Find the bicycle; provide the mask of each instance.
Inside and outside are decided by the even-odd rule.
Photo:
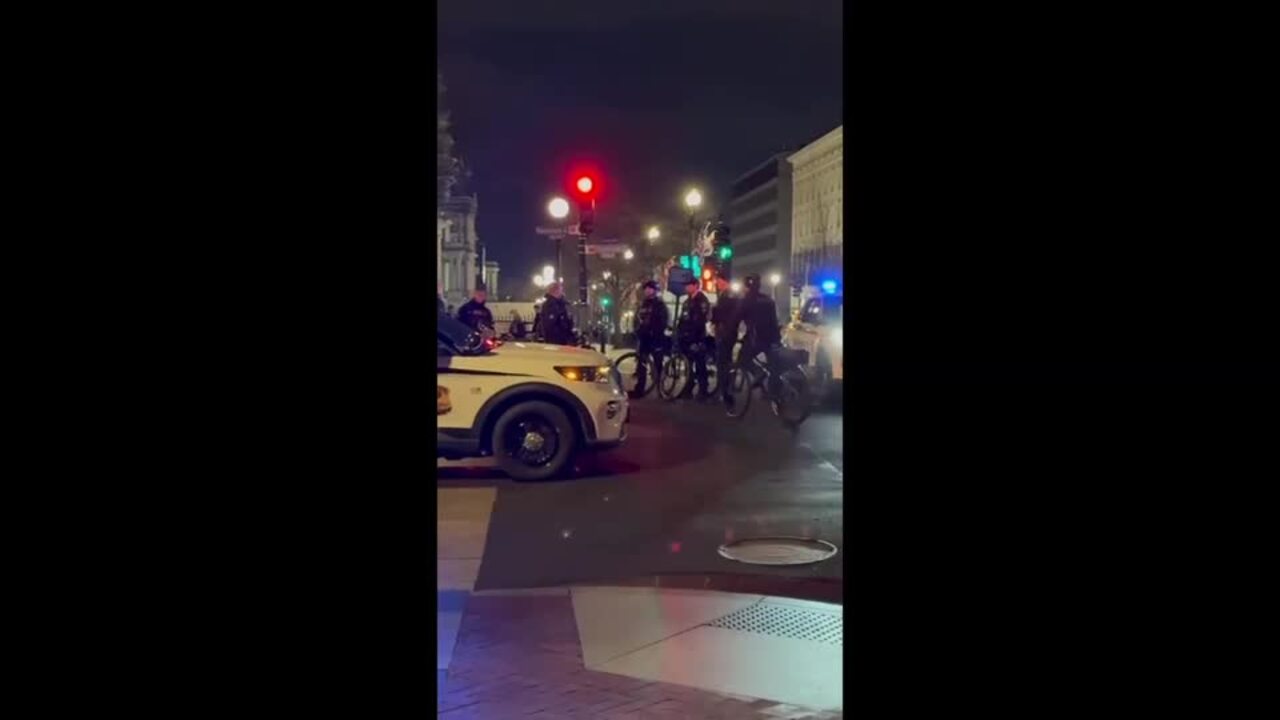
[[[646,396],[658,386],[661,375],[661,367],[654,362],[654,352],[641,353],[639,349],[623,353],[613,362],[613,366],[622,378],[624,391],[632,398],[641,398]],[[639,381],[639,372],[642,365],[645,369],[646,383],[644,390],[640,393],[635,392]],[[666,337],[660,344],[660,350],[658,354],[670,354],[670,338]]]
[[[758,389],[770,402],[772,412],[789,428],[795,429],[809,416],[813,403],[807,379],[801,368],[807,361],[807,354],[802,350],[779,348],[772,351],[768,362],[761,362],[759,353],[749,357],[742,357],[740,350],[727,378],[729,401],[726,413],[730,418],[742,418],[749,409],[754,391]],[[770,366],[776,364],[777,369]]]
[[[719,387],[719,380],[714,361],[714,338],[709,336],[689,346],[678,342],[675,351],[670,353],[663,365],[658,391],[661,398],[667,401],[673,401],[683,396],[692,389],[695,380],[693,371],[695,355],[702,354],[706,357],[707,379],[707,393],[714,397]]]

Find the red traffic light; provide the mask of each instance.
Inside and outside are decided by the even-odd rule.
[[[585,195],[591,193],[594,188],[594,182],[590,176],[580,176],[576,182],[576,187],[580,193]]]

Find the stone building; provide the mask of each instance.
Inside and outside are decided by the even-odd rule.
[[[478,199],[475,195],[449,197],[442,206],[440,214],[443,227],[439,242],[439,276],[443,289],[446,304],[458,307],[469,299],[474,289],[477,278],[479,259],[477,253],[479,241],[476,231],[476,218],[478,207]]]
[[[790,262],[792,282],[796,286],[815,285],[833,279],[843,289],[843,126],[840,126],[786,158],[792,167],[792,202]]]

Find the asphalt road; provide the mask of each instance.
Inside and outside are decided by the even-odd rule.
[[[542,587],[588,582],[635,582],[658,576],[749,576],[763,581],[768,576],[839,581],[843,563],[843,413],[836,407],[817,411],[796,431],[786,430],[760,401],[743,420],[729,420],[718,405],[685,401],[669,404],[653,398],[633,402],[628,442],[618,449],[585,458],[570,478],[540,483],[515,482],[493,468],[491,459],[438,464],[438,488],[491,487],[497,489],[476,590]],[[817,565],[782,567],[746,565],[719,557],[718,547],[727,541],[773,535],[816,537],[837,545],[838,555]]]

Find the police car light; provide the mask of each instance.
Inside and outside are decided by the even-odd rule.
[[[837,287],[837,283],[833,280],[827,280],[822,282],[821,286],[823,291],[827,294],[835,294]]]

